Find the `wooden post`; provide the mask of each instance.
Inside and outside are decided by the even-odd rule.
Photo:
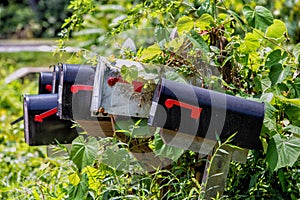
[[[248,151],[247,149],[239,149],[224,145],[216,152],[211,156],[209,156],[205,169],[204,176],[202,180],[203,187],[205,191],[205,199],[209,200],[216,197],[217,195],[222,196],[225,188],[227,176],[228,174],[231,160],[233,160],[244,163],[247,159]]]

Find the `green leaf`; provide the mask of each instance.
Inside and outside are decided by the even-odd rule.
[[[299,126],[295,126],[291,124],[290,124],[282,129],[285,131],[286,131],[296,134],[300,135],[300,127]]]
[[[296,45],[295,46],[293,50],[293,54],[298,62],[300,62],[299,58],[300,52],[300,43],[299,43]]]
[[[266,37],[270,38],[275,39],[279,42],[282,42],[284,39],[285,38],[284,34],[287,33],[287,29],[285,23],[280,20],[276,19],[275,19],[273,24],[267,28],[266,35]]]
[[[269,77],[272,83],[272,85],[274,85],[278,83],[282,83],[282,81],[286,78],[290,71],[290,67],[288,66],[284,68],[283,68],[282,64],[278,63],[274,65],[273,65],[270,70]]]
[[[261,87],[264,94],[272,85],[272,83],[269,77],[266,76],[262,78],[261,83]]]
[[[156,43],[143,50],[141,55],[140,59],[143,60],[151,59],[158,55],[162,53],[161,49],[160,48],[159,44]]]
[[[97,155],[98,149],[99,149],[97,140],[93,137],[89,136],[85,138],[82,136],[78,136],[72,143],[71,153],[70,155],[71,159],[77,167],[80,170],[84,168],[85,166],[93,164]]]
[[[199,30],[207,30],[211,28],[211,25],[213,22],[214,21],[212,16],[210,14],[204,13],[206,14],[201,15],[199,19],[197,20],[195,24],[196,26],[197,27],[201,29]]]
[[[183,154],[184,150],[185,149],[178,148],[164,144],[164,143],[159,133],[159,131],[156,131],[155,135],[154,133],[155,140],[154,138],[155,144],[155,151],[156,155],[163,157],[165,157],[175,161]]]
[[[271,170],[275,171],[279,169],[280,168],[290,166],[291,168],[298,159],[300,155],[300,138],[295,136],[287,137],[282,136],[279,134],[277,134],[272,137],[273,142],[270,142],[270,149],[269,147],[267,153],[267,157],[266,159],[270,166]]]
[[[265,115],[264,119],[263,124],[269,131],[274,130],[276,129],[276,125],[275,112],[276,111],[275,107],[274,107],[269,103],[265,102]]]
[[[124,65],[121,68],[121,72],[122,78],[126,81],[130,83],[134,80],[136,80],[138,77],[138,68],[136,66],[132,66],[128,67]]]
[[[201,35],[199,34],[195,31],[191,30],[190,32],[190,36],[189,33],[187,36],[195,46],[201,50],[202,50],[203,54],[203,55],[207,55],[208,51],[209,53],[209,48],[207,44]]]
[[[177,52],[182,46],[184,42],[184,40],[181,36],[180,38],[175,38],[172,40],[166,43],[165,44],[165,48],[166,48],[174,52]]]
[[[189,32],[194,26],[194,22],[192,18],[187,16],[182,16],[184,17],[179,18],[176,24],[177,30],[179,35],[181,35],[185,32]]]
[[[123,171],[128,171],[129,169],[130,160],[130,156],[128,152],[129,151],[124,148],[108,148],[104,151],[103,156],[101,161],[103,162],[103,163],[116,170]]]
[[[273,16],[271,12],[266,8],[262,6],[256,6],[254,10],[249,6],[245,6],[243,9],[243,13],[249,25],[264,32],[266,31],[267,27],[271,25],[273,22]]]
[[[72,173],[74,174],[69,175],[69,181],[72,185],[76,186],[80,183],[80,179],[77,173]]]
[[[270,103],[273,99],[274,95],[274,94],[270,92],[271,93],[264,93],[260,98],[261,101]]]
[[[268,68],[270,68],[274,65],[278,63],[279,63],[280,60],[282,60],[281,50],[279,49],[277,49],[273,51],[269,54],[268,55],[266,59],[265,64]]]
[[[285,109],[284,111],[286,115],[287,115],[289,119],[292,123],[292,124],[296,126],[300,126],[300,106],[292,105],[288,105]]]
[[[272,172],[273,171],[274,171],[277,165],[278,161],[278,153],[277,151],[275,142],[273,138],[269,141],[268,145],[266,157],[266,161],[268,164]]]
[[[259,48],[260,47],[260,43],[259,39],[256,34],[252,33],[247,33],[247,34],[244,40],[245,40],[245,43],[244,43],[246,47],[249,51],[256,51],[258,47]]]
[[[86,199],[87,194],[88,190],[88,184],[87,175],[85,174],[84,173],[82,177],[83,181],[82,182],[81,180],[79,184],[75,186],[76,185],[71,185],[68,192],[69,194],[69,198],[68,196],[67,200],[79,200]]]

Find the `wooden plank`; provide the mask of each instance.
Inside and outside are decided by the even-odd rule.
[[[203,179],[203,182],[205,190],[205,199],[209,200],[216,197],[217,195],[222,196],[224,191],[225,186],[230,164],[232,154],[228,152],[228,153],[223,152],[223,148],[220,149],[214,156],[210,156],[210,158],[208,162],[207,160],[205,172]]]
[[[7,77],[6,76],[5,83],[7,84],[13,81],[23,77],[30,73],[48,72],[50,72],[53,70],[51,68],[47,67],[25,67],[21,68],[17,70],[11,74]]]
[[[209,200],[216,197],[217,195],[222,196],[225,188],[227,176],[228,174],[231,160],[234,160],[240,162],[245,163],[247,159],[248,151],[247,149],[234,148],[229,146],[224,145],[215,153],[211,157],[210,155],[206,164],[204,175],[202,181],[203,188],[205,189],[205,199],[209,199]]]
[[[95,116],[95,120],[77,120],[77,122],[87,133],[89,135],[96,137],[112,137],[114,134],[114,132],[110,118],[101,120],[99,117],[98,120]]]

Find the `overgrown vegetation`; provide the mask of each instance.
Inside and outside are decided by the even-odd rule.
[[[61,0],[53,0],[49,1],[43,0],[37,0],[39,1],[32,0],[28,1],[24,0],[5,0],[0,2],[0,30],[1,28],[0,38],[2,39],[13,38],[11,39],[30,38],[42,38],[57,37],[57,35],[63,22],[64,18],[66,18],[68,13],[67,8],[69,1]]]
[[[285,16],[298,16],[299,2],[279,1],[272,7],[266,3],[262,5],[256,5],[256,1],[249,1],[249,6],[237,1],[215,1],[205,0],[196,2],[160,0],[140,2],[136,1],[110,1],[102,2],[90,0],[73,0],[70,5],[73,10],[73,15],[65,21],[63,26],[61,47],[71,34],[81,41],[80,46],[105,54],[151,63],[159,63],[172,67],[181,75],[187,77],[195,77],[200,80],[196,85],[213,89],[220,81],[227,93],[238,96],[264,102],[266,106],[266,111],[263,128],[261,133],[262,149],[250,151],[247,162],[243,164],[232,162],[223,199],[299,199],[300,190],[299,163],[300,145],[300,78],[299,66],[300,44],[298,44],[299,25]],[[168,168],[150,174],[142,171],[128,152],[128,145],[113,138],[100,139],[79,137],[74,141],[71,151],[66,150],[65,159],[57,161],[44,156],[44,152],[36,148],[29,148],[24,144],[14,142],[21,137],[22,126],[15,129],[9,128],[8,121],[21,113],[20,105],[16,105],[19,96],[6,91],[21,91],[22,86],[19,82],[0,88],[6,96],[12,95],[16,100],[1,97],[1,112],[2,133],[0,157],[2,173],[1,174],[0,197],[8,198],[64,199],[196,199],[204,195],[198,180],[199,164],[201,160],[196,153],[187,151],[182,154],[179,159]],[[115,51],[107,51],[107,43],[122,34],[126,36],[121,42],[130,37],[133,41],[138,34],[152,35],[153,40],[137,41],[136,51],[133,47],[115,55]],[[163,148],[168,151],[163,153],[160,137],[153,137],[152,148],[162,156],[181,154],[182,150]],[[17,169],[11,166],[12,162],[21,163]],[[125,130],[132,136],[132,126]],[[212,66],[216,71],[206,67],[205,62]],[[8,105],[5,110],[2,108],[3,102]],[[29,87],[31,93],[33,87],[25,80]],[[116,161],[106,165],[108,159]],[[16,148],[18,153],[12,153],[12,148]],[[4,77],[8,72],[1,70]],[[137,34],[133,36],[131,29]],[[178,30],[174,35],[174,28]],[[150,30],[145,32],[139,30]]]

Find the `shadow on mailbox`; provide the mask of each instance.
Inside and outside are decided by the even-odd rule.
[[[75,128],[71,128],[73,122],[66,120],[62,120],[56,115],[57,109],[57,94],[42,94],[38,95],[25,95],[23,100],[24,120],[25,142],[32,146],[41,145],[57,144],[57,142],[67,144],[65,143],[70,143],[78,136],[77,132]]]
[[[212,140],[216,140],[216,134],[219,134],[221,140],[223,141],[233,134],[237,133],[233,141],[234,144],[240,147],[250,149],[261,148],[259,137],[264,117],[264,104],[229,95],[189,85],[168,80],[162,79],[155,90],[148,122],[150,126],[160,127],[164,129],[170,130]]]

